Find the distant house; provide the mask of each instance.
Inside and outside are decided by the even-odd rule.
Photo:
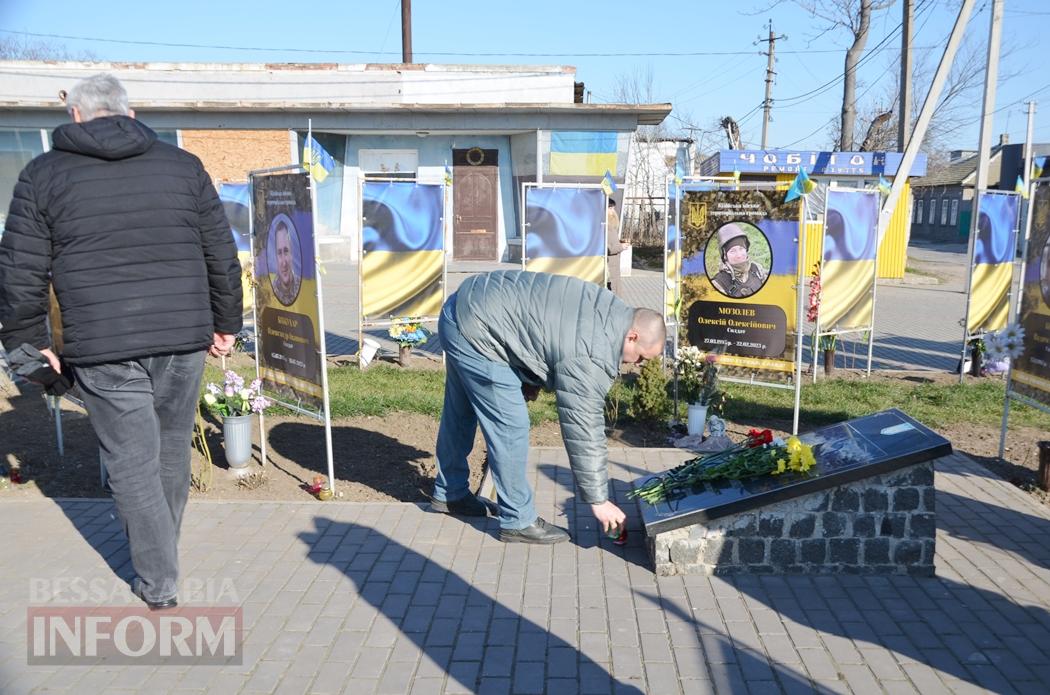
[[[523,183],[599,183],[607,170],[623,186],[634,135],[640,125],[658,126],[672,109],[670,104],[584,104],[573,66],[380,64],[217,64],[0,61],[0,79],[6,85],[0,98],[0,231],[18,172],[33,157],[49,149],[51,130],[69,120],[59,96],[78,80],[99,72],[110,72],[125,83],[136,115],[166,140],[199,156],[217,184],[244,184],[251,170],[299,164],[309,121],[317,141],[335,160],[335,169],[318,185],[316,226],[323,256],[354,260],[359,256],[362,233],[362,182],[369,179],[402,179],[441,184],[451,172],[452,182],[445,221],[446,247],[451,260],[511,261],[521,257]]]
[[[622,215],[622,235],[640,245],[651,244],[662,245],[665,232],[666,196],[667,181],[675,175],[676,161],[681,161],[686,176],[692,174],[696,156],[694,141],[688,138],[650,138],[640,131],[632,142],[628,168],[625,181]]]
[[[978,161],[978,154],[967,151],[955,151],[947,166],[926,176],[912,180],[913,205],[912,238],[948,242],[966,242],[969,234]],[[1002,185],[1000,173],[1004,150],[1008,146],[1003,135],[1001,142],[992,148],[988,166],[988,176],[989,188],[1000,189]],[[1005,189],[1014,190],[1012,182]]]

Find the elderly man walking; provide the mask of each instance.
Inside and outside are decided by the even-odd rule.
[[[605,288],[572,277],[509,270],[470,277],[443,306],[438,330],[446,353],[447,368],[444,404],[437,443],[438,470],[432,506],[438,512],[485,517],[489,507],[469,491],[467,458],[479,423],[487,446],[489,464],[497,492],[501,541],[546,544],[568,540],[568,533],[537,516],[526,474],[530,424],[525,400],[543,388],[555,391],[562,433],[579,494],[607,533],[622,526],[626,515],[608,499],[607,449],[604,430],[604,400],[622,364],[635,364],[663,353],[665,326],[659,313],[626,305]]]
[[[73,121],[54,130],[52,150],[32,160],[19,175],[0,248],[0,339],[9,352],[25,343],[42,351],[56,371],[61,363],[50,347],[46,325],[49,285],[53,285],[61,309],[64,340],[62,359],[71,365],[99,443],[118,512],[127,534],[136,579],[132,588],[153,610],[177,606],[178,557],[177,543],[190,480],[190,445],[206,350],[215,355],[228,353],[242,324],[242,292],[236,248],[220,202],[208,174],[195,156],[158,140],[154,131],[135,119],[122,84],[105,73],[81,81],[69,93],[66,104]]]

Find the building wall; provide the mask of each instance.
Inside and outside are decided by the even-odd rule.
[[[247,182],[249,171],[287,165],[293,163],[290,137],[288,131],[278,130],[180,130],[181,146],[186,150],[198,156],[216,184],[223,182]]]
[[[958,243],[965,242],[968,237],[970,216],[972,201],[972,190],[958,185],[931,187],[916,187],[913,192],[914,200],[912,215],[912,234],[914,238],[927,240]],[[947,215],[942,218],[942,208],[947,203]],[[931,205],[935,205],[932,220],[930,213]]]

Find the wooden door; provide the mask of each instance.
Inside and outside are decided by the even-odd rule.
[[[498,150],[492,149],[470,148],[453,150],[454,201],[453,236],[453,259],[458,260],[473,260],[498,261]]]

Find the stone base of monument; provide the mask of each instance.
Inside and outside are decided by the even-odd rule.
[[[657,574],[827,574],[832,573],[934,575],[935,521],[934,459],[951,454],[949,442],[899,411],[891,410],[819,430],[800,437],[812,446],[817,463],[810,475],[785,475],[742,482],[706,483],[654,505],[638,501],[647,535],[647,545]]]

